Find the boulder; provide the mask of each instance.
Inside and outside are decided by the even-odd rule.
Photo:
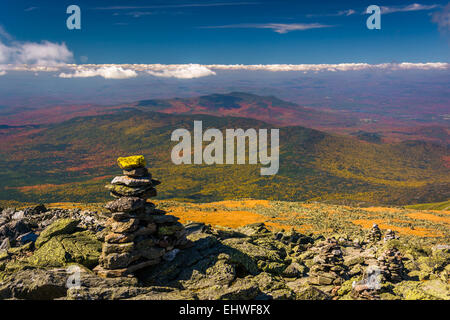
[[[22,299],[41,300],[60,299],[64,298],[73,299],[107,299],[128,298],[148,292],[150,288],[138,288],[136,279],[130,278],[106,279],[101,278],[79,265],[71,264],[71,267],[78,266],[80,273],[80,287],[71,287],[69,290],[67,285],[68,277],[74,273],[71,269],[62,268],[44,269],[22,270],[9,276],[0,285],[0,299]],[[98,295],[91,296],[87,294],[82,294],[90,291],[98,292]],[[108,292],[108,294],[99,294],[102,292]]]
[[[14,213],[11,217],[12,220],[22,220],[25,216],[25,215],[24,211],[18,211]]]
[[[328,294],[317,288],[313,286],[306,286],[296,293],[296,298],[299,300],[328,300],[332,298],[328,295]]]
[[[19,299],[44,300],[49,300],[64,297],[67,290],[66,285],[67,275],[63,272],[54,273],[39,269],[37,270],[26,270],[20,271],[7,278],[0,287],[0,299],[10,299],[14,298]]]
[[[283,276],[292,278],[296,278],[300,277],[305,273],[306,269],[306,267],[296,262],[294,262],[289,265],[289,266],[285,268],[283,272]]]
[[[61,234],[53,237],[49,240],[43,243],[31,256],[22,258],[16,261],[9,262],[5,267],[7,271],[12,271],[33,268],[38,268],[61,267],[71,263],[78,263],[90,268],[97,264],[102,248],[101,242],[96,239],[95,234],[89,231],[84,231],[71,234]]]
[[[36,248],[38,248],[53,237],[58,235],[67,234],[73,233],[76,229],[79,223],[79,220],[70,219],[69,217],[65,219],[60,219],[54,222],[41,232],[35,243]]]
[[[9,218],[15,213],[16,209],[14,208],[7,208],[2,210],[2,216],[8,218]]]
[[[21,243],[22,245],[30,242],[34,242],[37,240],[38,236],[33,232],[29,232],[27,233],[22,235],[18,237],[17,236],[17,241]]]
[[[0,250],[7,250],[11,247],[9,238],[5,238],[0,244]]]
[[[2,241],[6,238],[9,238],[11,242],[18,237],[23,234],[27,233],[31,231],[30,227],[24,221],[20,220],[16,220],[5,224],[4,225],[0,227],[0,241]]]

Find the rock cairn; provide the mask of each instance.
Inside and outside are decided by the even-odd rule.
[[[386,232],[385,237],[384,235],[384,240],[385,242],[391,240],[398,239],[399,237],[397,236],[393,230],[389,229]]]
[[[393,248],[385,251],[377,260],[382,274],[385,280],[392,282],[399,282],[404,278],[405,272],[404,266],[402,260],[402,256],[400,252],[397,248]]]
[[[115,200],[107,203],[105,207],[112,213],[106,222],[107,232],[105,236],[99,263],[95,270],[102,277],[119,277],[129,275],[140,269],[160,263],[162,259],[167,260],[173,259],[182,247],[187,246],[189,242],[186,238],[186,232],[182,224],[178,222],[178,218],[156,208],[155,204],[146,200],[157,195],[155,187],[161,183],[153,178],[145,166],[145,160],[143,156],[131,156],[123,158],[118,158],[118,163],[124,175],[115,177],[106,187]]]
[[[368,238],[369,242],[377,242],[381,240],[382,239],[382,235],[381,231],[379,227],[375,222],[369,232]]]
[[[310,268],[311,284],[326,285],[340,285],[346,278],[346,268],[344,264],[343,253],[340,246],[338,245],[338,241],[334,238],[328,238],[319,249],[319,254],[313,259],[314,265]]]
[[[380,268],[376,264],[368,266],[363,275],[363,280],[356,282],[355,280],[352,284],[352,296],[357,299],[366,300],[376,300],[380,299],[379,294],[381,287],[382,276]]]

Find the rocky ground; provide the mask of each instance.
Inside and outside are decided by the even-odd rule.
[[[333,234],[301,233],[295,229],[282,231],[270,230],[260,222],[234,228],[216,227],[201,223],[182,221],[193,245],[164,260],[161,264],[144,269],[132,276],[117,278],[101,278],[92,271],[98,264],[104,237],[107,232],[105,216],[94,210],[68,209],[49,209],[41,205],[18,210],[11,208],[0,211],[0,299],[263,299],[445,299],[450,300],[450,246],[447,241],[428,243],[390,234],[383,230],[367,230],[364,237],[356,237],[352,234]],[[79,270],[79,283],[71,285],[73,270]]]

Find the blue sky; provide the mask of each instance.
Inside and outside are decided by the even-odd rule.
[[[3,0],[0,6],[0,45],[11,43],[40,43],[45,40],[54,43],[65,43],[71,53],[70,62],[99,64],[112,63],[180,64],[187,63],[210,64],[289,64],[348,63],[361,62],[373,64],[389,62],[449,62],[448,1],[389,1],[275,1],[231,0],[203,1],[199,0],[167,1],[134,1],[126,0],[90,1],[83,0],[55,1]],[[72,4],[80,5],[82,13],[82,30],[68,30],[66,26],[66,7]],[[368,30],[366,26],[367,15],[363,13],[369,4],[376,4],[382,7],[381,30]]]

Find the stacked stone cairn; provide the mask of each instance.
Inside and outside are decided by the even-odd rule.
[[[382,234],[380,229],[376,223],[374,223],[370,231],[369,230],[368,238],[369,242],[377,242],[381,240],[382,238]]]
[[[167,215],[165,211],[157,209],[156,205],[146,200],[157,195],[155,187],[161,182],[153,179],[145,166],[145,160],[143,156],[131,156],[123,158],[118,158],[118,163],[124,175],[115,177],[106,187],[115,200],[107,203],[105,207],[111,212],[106,223],[107,229],[98,266],[94,269],[101,277],[120,277],[130,275],[143,268],[158,264],[163,260],[172,260],[180,250],[189,244],[184,227],[175,216]]]
[[[393,248],[385,251],[377,260],[384,280],[392,282],[400,282],[405,276],[405,269],[402,260],[402,256],[400,252],[397,248]]]
[[[347,279],[346,268],[344,264],[343,253],[340,246],[338,245],[338,241],[334,238],[328,238],[321,246],[319,249],[319,254],[313,259],[314,265],[310,268],[311,284],[322,285],[340,285]]]
[[[363,280],[356,282],[355,280],[352,284],[352,296],[357,299],[364,300],[376,300],[380,299],[379,295],[378,295],[381,288],[382,277],[380,268],[376,265],[369,265],[365,271],[363,275]]]
[[[390,240],[394,240],[399,238],[395,233],[393,230],[389,229],[386,232],[384,239],[385,242]]]

